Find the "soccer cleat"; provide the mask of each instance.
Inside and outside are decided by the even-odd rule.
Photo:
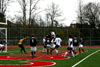
[[[58,53],[55,55],[58,56]]]

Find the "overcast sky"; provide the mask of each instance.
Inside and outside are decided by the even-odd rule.
[[[66,19],[61,23],[63,23],[68,26],[69,26],[72,21],[74,24],[73,20],[76,20],[78,8],[78,4],[79,0],[44,0],[40,1],[40,3],[38,5],[41,9],[42,10],[46,8],[48,4],[49,6],[52,2],[58,5],[59,5],[59,7],[63,15],[64,16],[62,17]],[[16,2],[13,3],[9,5],[11,6],[8,7],[8,11],[9,11],[7,14],[8,17],[10,17],[14,18],[15,15],[18,15],[17,11],[21,10],[20,9],[20,5]],[[85,4],[89,2],[100,2],[100,0],[83,0],[84,5]]]

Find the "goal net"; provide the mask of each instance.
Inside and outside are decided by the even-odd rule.
[[[5,43],[3,43],[4,47],[5,47],[3,52],[7,52],[7,28],[1,28],[0,26],[0,42],[4,42],[5,40]],[[1,52],[1,51],[0,50],[0,52]]]

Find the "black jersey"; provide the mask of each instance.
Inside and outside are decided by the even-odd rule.
[[[35,37],[32,37],[30,40],[30,46],[36,46],[37,44],[37,39],[36,41]]]
[[[81,37],[79,40],[79,44],[83,44],[83,39]]]
[[[45,44],[51,44],[51,39],[50,38],[46,38]]]
[[[49,34],[46,38],[45,44],[51,44],[51,36]]]
[[[78,44],[78,40],[75,36],[73,39],[73,46],[77,46]]]
[[[5,45],[6,43],[6,41],[4,40],[0,42],[0,44],[1,44]]]

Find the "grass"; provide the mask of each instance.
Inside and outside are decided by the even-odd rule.
[[[92,53],[98,50],[98,48],[84,48],[84,49],[89,51],[78,55],[74,58],[73,59],[71,55],[69,59],[57,60],[43,60],[46,61],[55,62],[56,64],[57,65],[49,66],[47,67],[71,67],[72,66],[87,56]],[[100,65],[99,66],[100,57],[99,59],[100,55],[100,52],[99,52],[95,54],[90,57],[75,67],[91,67],[89,66],[95,67],[99,67]],[[20,65],[23,64],[21,65],[26,64],[30,64],[28,63],[23,62],[23,60],[0,60],[0,64],[7,64],[5,65],[9,64],[13,64],[11,65],[18,64]],[[19,53],[19,48],[15,48],[17,49],[8,49],[8,52],[6,53],[0,53],[0,55],[10,55],[15,53]],[[58,50],[66,50],[66,48],[61,48]],[[21,58],[31,58],[29,57],[18,57]],[[25,49],[28,51],[30,51],[30,48]],[[41,48],[38,48],[38,50],[41,50]],[[42,58],[44,57],[40,57],[38,58]]]

